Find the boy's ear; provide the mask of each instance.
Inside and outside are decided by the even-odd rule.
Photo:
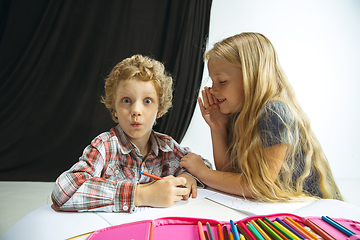
[[[156,117],[156,118],[160,118],[160,112],[158,110]]]

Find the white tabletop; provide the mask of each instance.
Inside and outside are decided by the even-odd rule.
[[[62,240],[107,227],[135,221],[160,218],[165,217],[189,217],[211,219],[215,219],[219,221],[240,220],[250,215],[241,211],[208,199],[206,197],[211,198],[217,193],[204,189],[199,191],[199,195],[197,199],[193,199],[178,202],[173,206],[169,208],[147,208],[132,214],[120,213],[110,213],[88,212],[77,213],[65,212],[57,212],[52,209],[50,204],[44,206],[37,209],[26,216],[17,223],[7,232],[2,236],[1,240],[34,239],[42,240],[55,239],[53,240],[61,239]],[[360,221],[360,208],[345,202],[334,200],[320,200],[291,212],[300,216],[314,216],[329,215],[333,217],[346,218],[353,220]],[[269,204],[267,209],[275,209],[279,206]]]

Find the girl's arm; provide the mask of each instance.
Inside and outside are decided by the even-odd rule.
[[[197,155],[192,153],[185,156],[181,161],[180,166],[186,168],[189,172],[195,176],[200,180],[206,185],[212,188],[225,192],[232,194],[253,198],[251,190],[247,188],[244,179],[241,178],[241,174],[222,171],[212,170],[207,168],[203,163],[202,159]],[[280,144],[270,147],[264,149],[264,156],[266,161],[268,161],[268,166],[271,167],[271,173],[270,180],[275,181],[281,168],[283,162],[285,158],[287,149],[287,144]]]
[[[212,139],[214,162],[217,170],[225,170],[225,166],[229,161],[228,149],[227,138],[227,124],[229,120],[229,116],[222,113],[220,111],[217,101],[210,92],[210,88],[206,87],[202,92],[203,102],[200,97],[198,100],[199,106],[203,117],[206,122],[209,126],[211,130],[211,135]]]

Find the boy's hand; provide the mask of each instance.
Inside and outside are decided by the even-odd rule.
[[[180,165],[180,167],[187,169],[190,173],[196,177],[201,181],[201,176],[204,174],[206,174],[206,171],[210,169],[205,165],[205,164],[201,157],[199,155],[192,153],[188,153],[188,154],[184,156],[181,160]]]
[[[197,183],[195,179],[195,178],[188,174],[182,174],[177,177],[182,177],[186,179],[187,181],[185,185],[189,191],[188,194],[184,195],[183,196],[183,200],[188,200],[190,196],[191,193],[193,199],[197,197]]]
[[[186,178],[182,177],[175,177],[170,175],[161,180],[154,181],[150,183],[146,184],[138,184],[136,188],[135,196],[134,201],[135,206],[141,206],[164,207],[168,207],[172,206],[175,202],[179,201],[184,197],[182,196],[190,194],[188,188],[182,188],[177,186],[182,185],[186,185]]]

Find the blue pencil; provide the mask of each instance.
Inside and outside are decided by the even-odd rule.
[[[355,235],[355,233],[345,227],[332,219],[330,217],[326,216],[322,216],[322,220],[326,221],[328,223],[345,234],[349,237],[353,235]]]
[[[233,220],[230,220],[231,229],[234,236],[234,239],[236,240],[240,240],[240,237],[236,227],[234,224]]]
[[[293,233],[298,237],[301,239],[304,239],[304,237],[296,231],[283,221],[281,219],[277,218],[276,219],[277,221]]]
[[[265,240],[261,234],[254,226],[251,222],[248,222],[248,226],[247,226],[251,232],[252,232],[256,239],[261,240]]]

